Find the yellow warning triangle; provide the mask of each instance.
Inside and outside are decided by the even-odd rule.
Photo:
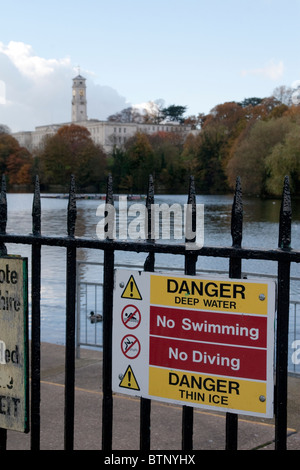
[[[142,300],[142,298],[138,288],[134,279],[133,275],[131,275],[127,284],[121,296],[123,298],[133,299],[138,300]]]
[[[130,364],[127,368],[125,373],[119,385],[121,387],[136,390],[140,390],[139,386],[137,382],[131,367]]]

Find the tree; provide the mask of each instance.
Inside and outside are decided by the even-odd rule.
[[[84,127],[72,124],[69,126],[64,126],[60,128],[56,134],[47,138],[44,147],[38,156],[40,163],[40,167],[46,184],[58,184],[65,185],[69,184],[71,174],[75,175],[78,186],[83,188],[89,185],[96,185],[98,188],[105,178],[106,156],[102,148],[94,143],[91,138],[89,131]]]
[[[115,122],[130,123],[134,123],[138,122],[139,123],[143,122],[143,118],[144,119],[142,115],[136,108],[132,107],[128,107],[119,112],[109,116],[107,119],[108,121]]]
[[[2,124],[0,124],[0,134],[11,134],[10,128],[6,125]]]
[[[147,136],[152,147],[153,153],[153,171],[155,175],[156,187],[161,191],[173,192],[175,187],[179,192],[185,182],[186,168],[182,156],[184,140],[181,132],[160,132]]]
[[[224,152],[227,136],[225,126],[215,125],[203,130],[197,139],[197,149],[196,153],[197,159],[197,172],[198,186],[201,191],[212,194],[215,193],[226,192],[227,188],[226,179],[223,167]]]
[[[132,180],[128,180],[128,175],[130,174],[129,165],[128,159],[125,150],[115,146],[111,157],[110,164],[110,168],[113,178],[114,183],[114,187],[123,192],[125,190],[131,189],[133,184]]]
[[[8,184],[29,184],[31,181],[31,171],[33,162],[32,157],[28,150],[20,146],[17,140],[13,137],[5,133],[0,133],[0,170],[2,175],[6,172]]]
[[[7,161],[6,170],[9,184],[24,185],[29,185],[32,181],[32,158],[28,151],[24,148],[20,148],[16,153],[9,155]]]
[[[153,172],[153,150],[150,143],[147,135],[138,131],[135,136],[128,140],[125,146],[126,148],[126,154],[128,161],[129,169],[129,173],[132,177],[132,187],[128,188],[130,192],[143,191],[147,188],[147,185],[149,174]]]
[[[186,125],[190,125],[192,129],[201,129],[205,121],[206,117],[204,113],[200,113],[197,115],[193,115],[189,116],[184,119],[184,124]]]
[[[266,120],[258,120],[252,127],[246,138],[240,140],[234,151],[226,169],[229,185],[234,189],[236,177],[241,176],[243,183],[243,192],[251,194],[260,195],[265,193],[265,187],[267,175],[266,168],[266,159],[276,145],[283,142],[290,128],[290,121],[286,116],[281,118]]]
[[[162,109],[162,116],[163,120],[167,120],[172,122],[176,122],[183,123],[184,121],[183,115],[186,111],[187,107],[186,106],[174,105],[170,105],[169,107],[165,108]]]
[[[244,101],[237,103],[244,108],[248,107],[249,106],[255,106],[259,105],[262,101],[262,98],[253,97],[251,98],[247,98],[243,100]]]
[[[163,120],[163,116],[162,111],[164,104],[164,100],[162,100],[158,99],[158,100],[148,102],[145,107],[143,111],[143,122],[147,124],[159,124]]]
[[[273,147],[272,151],[266,158],[266,169],[268,177],[266,183],[266,188],[268,193],[273,195],[280,196],[282,191],[282,180],[284,175],[289,175],[290,186],[291,192],[295,193],[299,192],[300,186],[300,145],[299,126],[294,124],[283,140]]]
[[[278,86],[280,87],[275,88],[273,92],[273,97],[281,103],[286,105],[289,106],[292,104],[292,99],[293,89],[290,87],[282,86]]]

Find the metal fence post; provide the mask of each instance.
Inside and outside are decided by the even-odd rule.
[[[194,416],[193,407],[188,406],[184,405],[182,408],[182,450],[193,450],[193,426]],[[191,175],[189,183],[188,201],[187,217],[185,222],[186,232],[191,228],[189,231],[190,234],[196,232],[196,195],[195,188],[194,179]],[[184,258],[185,266],[185,274],[190,275],[196,275],[196,270],[197,254],[187,253]],[[190,239],[189,242],[193,242]]]
[[[142,397],[140,401],[140,450],[145,451],[150,450],[151,430],[151,400]],[[147,239],[150,243],[154,243],[153,234],[154,227],[153,226],[153,210],[152,206],[154,203],[154,187],[152,175],[150,175],[148,185],[147,197],[146,202],[146,215]],[[144,270],[150,272],[154,272],[155,256],[154,252],[149,252],[145,261],[144,266]]]
[[[41,281],[41,244],[35,243],[32,247],[32,260],[31,264],[32,276],[32,287],[31,291],[32,301],[32,329],[31,352],[31,450],[40,450],[40,303]],[[32,227],[33,235],[38,239],[41,234],[41,212],[40,189],[38,177],[36,175],[32,211]]]
[[[76,297],[76,249],[73,245],[67,247],[66,294],[66,339],[65,366],[66,370],[65,377],[65,436],[64,440],[65,444],[65,450],[73,450],[74,440],[74,413],[75,391],[75,319]],[[68,237],[74,238],[75,232],[76,217],[77,213],[76,206],[75,180],[72,174],[70,185],[67,225]]]
[[[113,223],[111,210],[107,207],[105,216],[109,216],[109,222],[105,229],[108,236],[107,239],[108,247],[104,249],[103,278],[103,390],[102,413],[102,450],[109,451],[112,449],[113,404],[112,391],[112,321],[113,299],[114,271],[114,250],[109,248],[109,242],[113,234]],[[106,205],[113,206],[113,194],[112,177],[109,175],[107,183]]]
[[[5,175],[2,176],[2,181],[0,199],[0,234],[6,234],[7,216],[7,207],[6,186],[6,182]],[[0,427],[0,450],[6,450],[7,442],[7,430]],[[7,254],[7,250],[4,243],[0,243],[0,256],[3,256]]]
[[[238,177],[236,181],[236,185],[233,204],[232,207],[231,225],[232,247],[241,248],[243,227],[243,213],[242,192],[240,178]],[[237,450],[238,440],[238,415],[233,413],[226,413],[226,450]],[[232,278],[241,278],[241,264],[242,262],[240,258],[231,258],[229,260],[229,276]]]
[[[275,450],[286,450],[287,442],[287,379],[288,357],[288,338],[289,316],[290,271],[290,261],[278,261],[278,298],[277,321],[276,358],[276,376],[275,399]],[[291,220],[292,216],[289,183],[288,177],[285,177],[282,199],[280,214],[279,229],[279,236],[278,245],[280,249],[287,251],[291,250]]]

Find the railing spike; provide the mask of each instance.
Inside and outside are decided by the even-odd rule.
[[[152,206],[154,203],[154,183],[153,176],[150,174],[148,182],[148,188],[146,202],[146,219],[147,217],[146,223],[147,231],[146,235],[148,241],[155,242],[154,231],[155,227],[153,226],[154,220],[153,222]],[[147,257],[144,263],[144,270],[149,272],[154,271],[155,258],[155,254],[152,252],[150,252]]]
[[[32,211],[32,222],[33,234],[36,235],[40,235],[41,231],[41,209],[40,188],[39,179],[38,175],[36,175],[35,180],[34,193]]]
[[[188,202],[189,204],[193,204],[193,206],[196,202],[196,196],[195,185],[194,176],[191,175],[189,179],[189,185]]]
[[[154,228],[152,222],[152,206],[154,203],[154,183],[152,175],[150,175],[149,178],[148,184],[148,188],[146,200],[146,215],[147,219],[146,223],[147,231],[147,239],[149,240],[153,240],[154,230]]]
[[[284,249],[289,249],[291,246],[291,224],[292,216],[291,199],[290,192],[289,177],[285,176],[283,189],[281,206],[280,210],[279,231],[278,247]]]
[[[196,194],[194,178],[193,176],[190,176],[189,181],[189,185],[188,196],[186,216],[185,225],[186,243],[187,242],[191,243],[195,241],[196,225],[197,222],[196,217]],[[191,238],[193,235],[193,239]]]
[[[106,204],[109,204],[114,205],[113,192],[113,179],[111,174],[109,174],[107,180],[107,185],[106,200]]]
[[[232,242],[232,246],[241,247],[242,240],[243,222],[243,209],[242,194],[241,181],[239,176],[236,180],[236,185],[233,204],[232,207],[231,228]]]
[[[67,214],[68,212],[67,226],[68,236],[72,236],[73,237],[75,233],[75,229],[77,213],[76,202],[75,180],[75,179],[74,175],[71,175],[70,186],[69,196],[68,209]]]
[[[1,191],[0,210],[0,230],[1,234],[6,232],[7,218],[7,205],[6,186],[6,178],[4,174],[2,177]]]
[[[104,228],[104,232],[107,234],[107,238],[109,239],[113,239],[114,238],[114,234],[115,214],[113,209],[112,211],[112,206],[114,206],[113,184],[113,179],[111,174],[109,174],[107,180],[107,189],[106,193],[105,210],[105,218],[107,222]]]
[[[0,198],[0,233],[4,234],[6,233],[7,219],[7,206],[6,185],[6,179],[5,175],[2,175],[1,195]],[[6,247],[4,243],[0,243],[0,255],[6,255],[7,251]]]

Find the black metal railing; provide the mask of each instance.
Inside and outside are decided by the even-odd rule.
[[[243,209],[241,183],[238,177],[232,208],[231,230],[232,247],[219,247],[205,246],[196,250],[187,250],[185,243],[168,244],[153,240],[151,236],[151,205],[154,201],[154,183],[150,176],[146,205],[149,219],[147,239],[142,241],[120,241],[111,238],[111,227],[106,227],[107,239],[81,238],[75,236],[76,212],[76,201],[75,182],[72,176],[69,195],[67,231],[67,236],[43,236],[41,229],[41,210],[39,181],[36,177],[32,213],[32,233],[27,235],[6,234],[7,209],[5,177],[2,181],[0,208],[0,255],[6,255],[6,243],[31,245],[32,268],[31,279],[31,312],[32,316],[31,329],[31,416],[30,429],[32,450],[40,450],[40,356],[41,352],[40,323],[41,275],[41,246],[65,247],[67,252],[66,267],[66,321],[64,447],[67,451],[73,449],[74,436],[75,370],[75,340],[76,266],[77,248],[90,248],[104,251],[103,276],[103,378],[102,435],[102,449],[108,451],[112,449],[113,427],[112,360],[112,338],[113,284],[115,264],[114,259],[116,251],[126,251],[143,253],[147,255],[144,266],[145,271],[155,271],[155,254],[166,253],[184,257],[185,275],[195,275],[196,263],[199,258],[204,256],[225,258],[229,259],[229,277],[234,278],[241,278],[242,259],[269,260],[276,262],[278,266],[277,292],[276,365],[275,410],[275,449],[285,451],[287,444],[287,383],[290,270],[291,263],[300,263],[300,252],[291,248],[291,202],[288,177],[285,177],[280,214],[278,247],[272,249],[246,248],[242,247],[243,224]],[[151,399],[140,398],[140,449],[146,451],[151,449]],[[184,404],[182,412],[182,450],[193,450],[193,408]],[[230,451],[238,448],[238,414],[226,413],[226,424],[225,448]],[[190,178],[188,201],[192,206],[192,228],[195,232],[195,214],[196,196],[193,178]],[[109,176],[107,186],[106,204],[113,204],[113,182]],[[0,449],[5,449],[7,436],[6,430],[0,429]]]

